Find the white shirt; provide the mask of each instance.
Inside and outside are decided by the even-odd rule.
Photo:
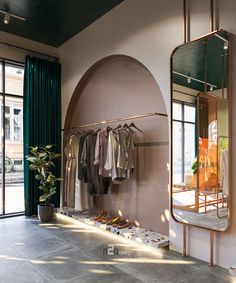
[[[222,187],[223,191],[224,194],[228,195],[228,149],[224,149],[226,150],[222,151],[220,161],[220,186]]]

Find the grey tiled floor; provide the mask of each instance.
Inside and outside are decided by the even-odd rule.
[[[217,283],[234,281],[227,275],[227,271],[218,267],[210,268],[207,263],[188,257],[183,259],[180,254],[164,249],[160,249],[157,253],[153,254],[146,252],[135,246],[131,246],[119,241],[97,233],[85,227],[72,224],[60,223],[56,223],[41,225],[38,220],[21,217],[0,219],[0,282],[15,283],[28,282],[26,283],[41,282],[69,282],[73,283],[82,282],[100,282],[104,283],[109,282],[159,282],[164,283],[171,282],[180,282],[187,283],[202,282],[200,283],[211,282]],[[106,253],[109,244],[113,244],[116,252],[114,256]]]

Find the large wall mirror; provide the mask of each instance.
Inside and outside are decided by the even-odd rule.
[[[173,217],[180,222],[219,231],[224,231],[229,227],[231,199],[231,167],[230,163],[231,149],[230,113],[229,64],[230,36],[228,32],[221,30],[180,46],[176,48],[171,57],[171,90],[172,94],[171,103],[171,133],[172,137],[171,158],[171,208]]]

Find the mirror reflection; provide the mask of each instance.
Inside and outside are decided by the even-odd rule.
[[[176,49],[172,56],[172,150],[171,160],[172,165],[171,172],[172,182],[171,186],[172,208],[172,214],[178,222],[186,223],[219,231],[223,231],[227,229],[230,203],[229,176],[229,140],[230,136],[229,127],[229,98],[227,85],[228,83],[228,64],[229,34],[224,31],[218,31],[207,36],[181,46]]]

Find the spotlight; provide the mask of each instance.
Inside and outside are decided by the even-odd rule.
[[[191,82],[191,80],[189,76],[187,79],[187,83],[190,84]]]
[[[225,49],[223,50],[227,50],[228,48],[228,41],[225,41],[224,44],[223,48]]]
[[[19,20],[23,21],[27,20],[26,19],[22,17],[11,13],[3,10],[0,10],[0,13],[4,15],[4,21],[3,19],[4,24],[9,24],[11,17],[12,17]]]
[[[214,86],[210,85],[210,91],[213,91],[213,87]]]
[[[10,16],[7,12],[4,17],[4,24],[9,24],[10,20]]]

